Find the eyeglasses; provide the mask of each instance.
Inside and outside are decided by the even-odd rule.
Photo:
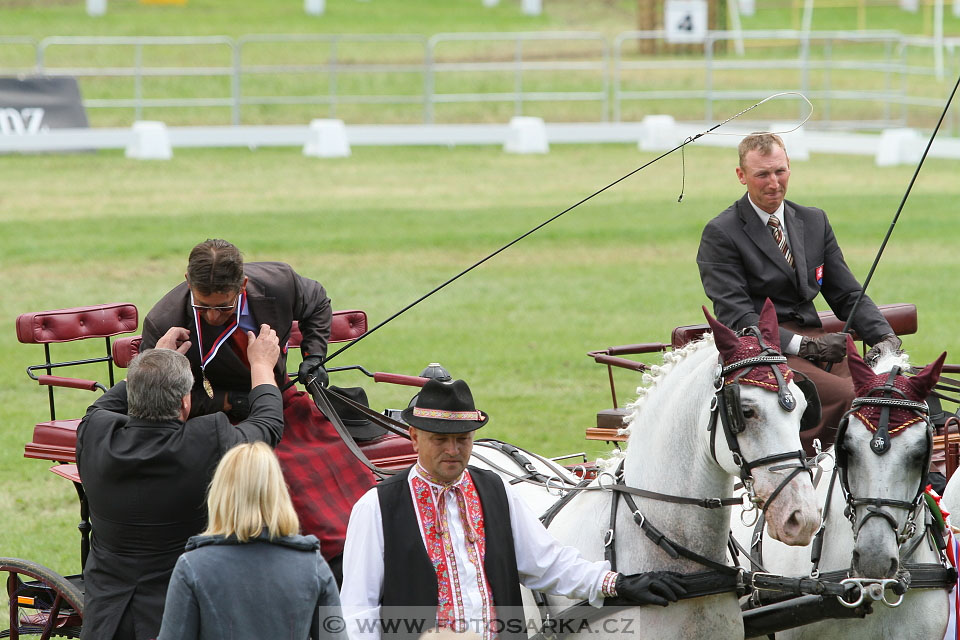
[[[191,305],[194,310],[201,313],[213,311],[214,312],[226,312],[234,310],[239,299],[239,294],[231,304],[222,306],[212,306],[192,304]]]

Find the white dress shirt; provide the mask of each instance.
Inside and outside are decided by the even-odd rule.
[[[606,561],[591,562],[584,559],[576,548],[562,545],[549,533],[528,506],[512,492],[510,486],[504,482],[509,508],[518,573],[522,585],[531,589],[578,599],[587,599],[595,608],[603,605],[602,584],[611,565]],[[375,624],[357,622],[379,619],[384,576],[384,551],[383,530],[377,488],[372,488],[352,508],[345,541],[341,603],[351,639],[375,639],[381,637]],[[451,530],[465,621],[482,620],[484,609],[475,567],[468,559],[464,531],[457,500],[448,498],[445,502],[446,521]],[[416,464],[408,476],[408,485],[415,505],[412,483],[415,473],[430,485],[440,487],[418,474]]]

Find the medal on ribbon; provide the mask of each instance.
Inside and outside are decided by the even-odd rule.
[[[208,397],[212,399],[214,396],[214,391],[212,385],[208,379],[206,378],[205,373],[202,373],[202,385]]]
[[[221,347],[230,337],[239,326],[239,317],[245,301],[245,291],[241,291],[236,302],[236,313],[231,321],[214,341],[208,351],[204,349],[201,326],[201,312],[193,306],[194,300],[192,292],[190,298],[194,315],[198,349],[200,356],[200,363],[202,375],[202,385],[208,397],[214,398],[214,391],[212,385],[205,374],[205,368],[216,355]]]

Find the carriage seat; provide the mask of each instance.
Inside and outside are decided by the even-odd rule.
[[[111,337],[135,331],[138,325],[138,310],[132,303],[110,303],[99,305],[19,314],[16,320],[17,341],[26,344],[42,344],[44,348],[44,361],[27,367],[28,376],[47,388],[50,413],[50,419],[36,424],[34,428],[33,440],[25,446],[25,457],[51,460],[61,462],[75,462],[76,432],[80,419],[57,419],[54,388],[68,388],[92,391],[103,391],[114,384],[114,364],[111,351]],[[104,355],[55,362],[51,355],[51,344],[81,341],[88,339],[103,339],[105,343]],[[104,363],[107,375],[106,384],[97,380],[53,375],[53,369]]]
[[[621,357],[622,355],[661,352],[669,348],[678,349],[689,343],[702,337],[710,329],[707,324],[678,326],[672,331],[670,344],[652,343],[619,346],[588,353],[597,362],[608,366],[614,403],[614,408],[600,410],[597,414],[596,427],[587,428],[586,439],[616,443],[626,441],[628,436],[616,432],[622,428],[626,410],[617,406],[613,385],[612,366],[643,372],[647,365],[643,363]],[[916,333],[918,325],[916,305],[908,303],[895,303],[878,306],[881,312],[899,337]],[[820,311],[819,315],[824,330],[830,332],[840,332],[845,324],[830,311]],[[854,331],[853,336],[856,341],[861,339]]]
[[[893,303],[878,306],[881,312],[894,331],[899,336],[915,334],[918,326],[916,305],[908,303]],[[679,326],[673,330],[671,337],[671,344],[673,349],[678,349],[690,342],[699,338],[710,329],[707,324]],[[819,315],[824,331],[831,332],[839,332],[843,330],[845,322],[841,320],[831,311],[820,311]],[[855,340],[863,340],[855,331],[851,334]]]

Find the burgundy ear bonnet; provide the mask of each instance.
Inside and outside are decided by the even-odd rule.
[[[857,397],[880,396],[879,388],[887,384],[888,373],[877,374],[864,362],[852,338],[848,334],[847,341],[847,358]],[[892,385],[904,394],[905,399],[923,403],[939,378],[946,356],[945,351],[936,361],[930,364],[915,376],[909,377],[897,374]],[[892,438],[909,426],[924,419],[911,409],[891,408],[889,416],[890,427],[889,434]],[[878,429],[881,406],[865,405],[857,408],[854,414],[874,433]]]
[[[763,349],[758,339],[753,335],[739,336],[733,331],[718,321],[703,307],[704,314],[713,333],[716,345],[725,366],[761,354]],[[770,366],[777,366],[787,383],[793,380],[793,371],[784,364],[768,365],[754,367],[741,376],[736,381],[742,384],[749,384],[761,387],[775,392],[779,391],[779,384]],[[768,299],[763,306],[758,324],[759,331],[766,346],[774,348],[780,354],[779,328],[775,308],[772,302]],[[734,382],[732,378],[728,383]]]

